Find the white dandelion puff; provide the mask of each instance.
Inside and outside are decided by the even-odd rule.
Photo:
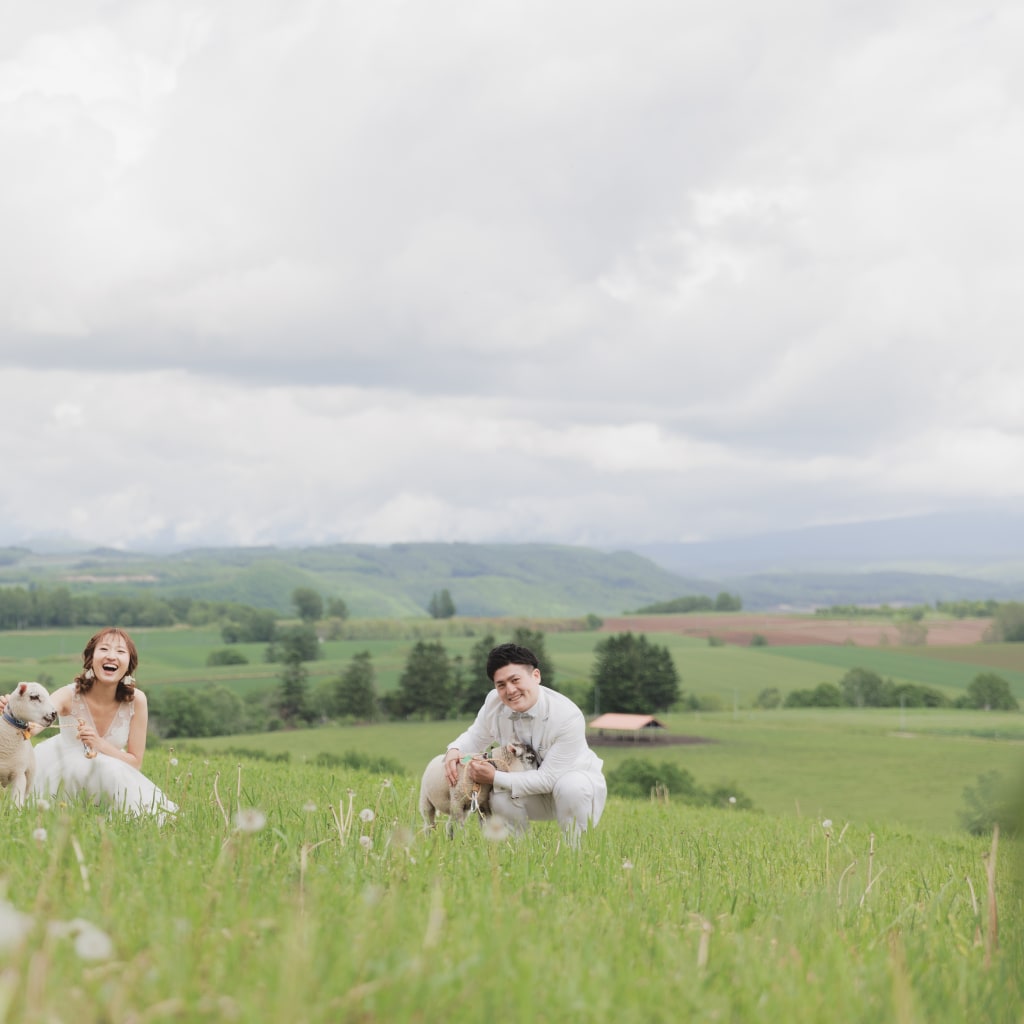
[[[114,944],[109,935],[92,923],[82,918],[76,918],[66,922],[58,921],[51,922],[48,929],[51,934],[60,937],[72,937],[76,954],[83,960],[104,960],[112,958],[114,954]]]
[[[240,832],[252,833],[257,832],[264,828],[267,822],[266,815],[261,810],[251,808],[247,809],[241,809],[234,815],[234,822],[236,830]]]
[[[32,838],[40,844],[45,843],[48,837],[47,828],[39,827],[32,832]]]
[[[391,779],[384,779],[381,784],[382,788],[391,788],[393,784]]]
[[[177,757],[171,757],[169,760],[169,764],[172,766],[177,766],[179,762]]]
[[[51,806],[50,802],[44,798],[38,798],[36,801],[36,808],[41,811],[49,811]]]
[[[360,820],[365,823],[371,823],[375,818],[375,814],[373,810],[369,808],[365,808],[359,812],[359,816]]]
[[[312,800],[308,800],[303,806],[303,810],[308,813],[316,812],[318,808],[316,803]]]
[[[15,948],[26,937],[33,927],[33,918],[29,915],[23,913],[8,903],[0,900],[0,952]]]
[[[827,830],[832,828],[833,823],[831,819],[824,819],[821,824],[823,828]]]
[[[629,858],[624,858],[622,864],[622,870],[631,870],[635,867],[633,863]]]
[[[373,839],[369,836],[364,835],[359,837],[360,846],[364,849],[368,851],[372,850],[373,846]]]
[[[731,805],[735,805],[737,802],[737,798],[734,796],[729,796],[728,801]]]

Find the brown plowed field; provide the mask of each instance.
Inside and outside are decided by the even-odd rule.
[[[762,635],[771,646],[819,645],[898,646],[903,642],[899,628],[886,621],[865,619],[832,619],[798,615],[738,613],[707,615],[698,614],[631,616],[604,619],[602,631],[650,633],[667,632],[700,638],[713,636],[726,643],[747,646],[755,635]],[[923,623],[927,629],[926,646],[958,646],[980,643],[991,619],[951,619]]]

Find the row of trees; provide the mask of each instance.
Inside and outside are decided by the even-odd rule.
[[[778,688],[767,688],[758,695],[754,705],[761,708],[792,707],[951,707],[981,710],[1019,710],[1019,703],[1012,694],[1008,681],[993,673],[979,673],[970,683],[962,696],[952,699],[933,687],[910,683],[897,683],[865,668],[851,668],[838,683],[822,682],[815,687],[790,691],[784,698]]]
[[[742,601],[741,596],[722,591],[714,599],[705,595],[684,596],[665,601],[655,603],[636,609],[635,614],[671,614],[690,613],[702,611],[735,612],[742,610]]]
[[[221,624],[227,643],[265,641],[271,638],[273,624],[280,616],[272,609],[258,608],[238,602],[199,600],[184,596],[158,597],[151,595],[112,595],[93,593],[74,593],[66,586],[0,587],[0,630],[12,630],[117,624],[126,628],[186,625],[198,627]],[[290,596],[297,615],[304,622],[310,623],[326,619],[345,621],[350,615],[346,602],[338,596],[325,597],[312,587],[297,587]],[[448,591],[443,591],[432,600],[431,615],[448,618],[456,613]],[[438,601],[440,614],[435,614],[434,599]]]
[[[150,692],[154,727],[166,738],[260,731],[330,720],[370,721],[383,718],[441,720],[475,713],[491,687],[484,670],[487,654],[497,641],[492,634],[480,638],[467,657],[451,655],[439,641],[418,641],[411,650],[396,691],[380,696],[370,652],[357,653],[339,675],[311,688],[305,663],[318,655],[316,633],[311,628],[291,627],[276,639],[271,651],[283,668],[276,689],[244,700],[223,686],[204,687],[202,693],[181,687],[159,687]],[[569,695],[585,710],[595,712],[656,713],[673,707],[698,708],[701,702],[683,696],[677,672],[667,649],[651,643],[646,636],[627,633],[610,636],[597,645],[589,685],[568,684]],[[981,673],[972,680],[963,696],[952,700],[935,688],[885,679],[869,669],[853,668],[837,684],[826,682],[812,689],[794,690],[784,696],[776,687],[762,690],[754,704],[759,707],[957,707],[984,710],[1016,710],[1020,707],[1006,680],[992,673]],[[521,628],[511,638],[537,652],[545,685],[557,688],[555,669],[546,652],[543,632]]]
[[[319,642],[315,628],[307,624],[278,629],[264,656],[282,665],[277,687],[271,692],[243,700],[221,686],[203,690],[202,698],[193,690],[174,687],[155,688],[151,695],[151,712],[155,729],[166,738],[265,730],[332,720],[368,721],[382,718],[440,720],[476,713],[491,687],[485,671],[487,655],[498,641],[491,633],[476,641],[468,656],[451,655],[440,641],[419,640],[411,649],[396,690],[379,695],[370,652],[357,653],[339,675],[311,689],[306,663],[319,657]],[[666,710],[680,700],[680,681],[668,649],[651,643],[645,636],[628,633],[611,636],[597,645],[590,686],[578,687],[570,695],[584,708],[642,713]],[[544,632],[519,626],[509,639],[532,650],[537,656],[544,686],[558,689],[556,669],[547,653]],[[212,659],[224,664],[230,649],[213,652]]]
[[[0,630],[86,626],[102,626],[115,623],[126,628],[183,625],[198,627],[222,624],[226,642],[266,641],[270,639],[279,616],[274,610],[254,607],[237,602],[201,600],[183,596],[165,597],[74,593],[67,587],[0,587]],[[325,618],[348,618],[348,608],[341,598],[334,597],[326,600],[312,588],[297,588],[292,596],[299,618],[306,622]]]

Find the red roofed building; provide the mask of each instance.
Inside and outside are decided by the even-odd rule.
[[[589,730],[597,730],[602,736],[606,731],[622,733],[632,732],[635,740],[639,740],[646,730],[663,729],[667,727],[651,715],[628,714],[618,713],[606,713],[592,720],[588,725]]]

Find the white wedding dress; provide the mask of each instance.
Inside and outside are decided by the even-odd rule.
[[[59,717],[60,729],[59,734],[35,745],[36,769],[32,787],[35,795],[50,798],[63,794],[73,798],[83,792],[93,798],[94,804],[110,806],[130,815],[157,814],[162,822],[166,814],[176,812],[177,808],[152,781],[128,763],[102,753],[87,758],[85,748],[77,736],[78,719],[84,719],[95,728],[91,713],[81,694],[72,694],[71,715]],[[132,702],[121,702],[103,739],[123,750],[127,745],[134,708]]]

